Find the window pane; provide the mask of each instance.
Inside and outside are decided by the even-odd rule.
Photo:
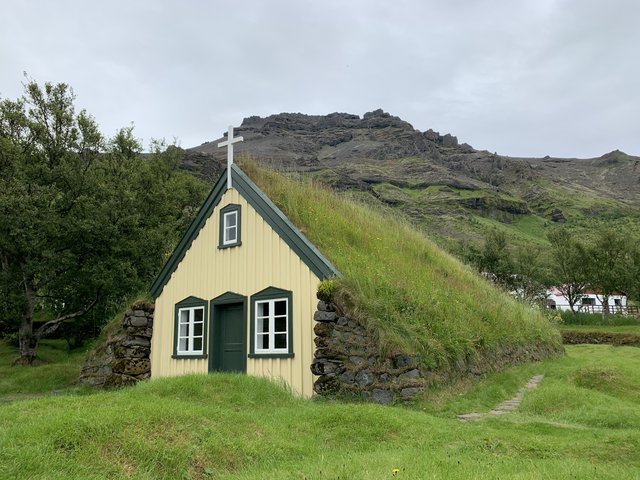
[[[283,349],[287,347],[287,338],[286,334],[275,334],[274,337],[275,343],[275,347],[273,348],[279,349]]]
[[[187,310],[180,310],[179,319],[180,323],[187,323],[189,320],[189,311]]]
[[[237,239],[236,231],[236,227],[232,227],[232,228],[225,229],[225,242],[228,243],[235,242]]]
[[[194,352],[195,351],[202,351],[202,347],[203,339],[201,338],[194,338],[193,345]]]
[[[267,333],[270,331],[269,328],[269,323],[270,323],[268,318],[261,318],[257,320],[257,333]]]
[[[276,317],[275,320],[275,325],[274,332],[286,332],[287,330],[287,318],[285,317]]]
[[[200,308],[199,308],[194,311],[195,319],[196,322],[202,322],[203,320],[204,313],[204,309]]]
[[[263,335],[258,335],[258,348],[263,349],[269,349],[269,336],[265,334]]]
[[[188,337],[189,335],[189,324],[187,323],[183,323],[185,324],[180,324],[179,329],[179,336],[182,337]]]
[[[194,337],[202,337],[203,333],[203,323],[196,323],[195,322],[193,330],[195,332],[193,333]]]
[[[274,301],[275,305],[274,307],[275,313],[275,315],[286,315],[287,313],[287,302],[284,300]]]
[[[237,223],[237,215],[236,211],[231,213],[225,214],[225,228],[230,227],[235,227]]]
[[[181,351],[186,351],[188,348],[188,339],[186,338],[180,338],[179,341],[178,350]]]
[[[257,304],[257,315],[260,317],[269,315],[269,303],[267,302],[260,302],[258,303]]]

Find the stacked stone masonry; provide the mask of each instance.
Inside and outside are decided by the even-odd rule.
[[[150,354],[154,309],[152,304],[140,302],[125,313],[121,326],[116,332],[112,332],[101,346],[89,356],[81,372],[80,383],[96,387],[120,387],[134,384],[150,377]]]
[[[389,403],[397,399],[411,400],[426,387],[427,375],[420,369],[417,357],[403,353],[392,354],[387,357],[381,357],[377,343],[360,323],[343,315],[340,308],[333,303],[320,300],[314,318],[317,323],[314,328],[316,349],[311,367],[312,373],[318,377],[314,384],[314,391],[321,395],[329,395],[337,393],[352,393],[378,403]]]
[[[510,365],[541,360],[549,357],[562,355],[564,351],[560,345],[556,346],[534,342],[526,345],[511,345],[484,351],[477,350],[459,358],[448,368],[432,371],[421,365],[418,356],[396,351],[382,356],[379,347],[374,339],[360,323],[344,315],[338,305],[320,300],[314,318],[316,324],[314,328],[316,349],[310,371],[318,377],[314,384],[314,391],[321,395],[330,395],[338,393],[351,393],[376,403],[389,403],[399,400],[411,400],[431,385],[450,383],[461,377],[470,376],[478,378],[491,371],[501,370]]]

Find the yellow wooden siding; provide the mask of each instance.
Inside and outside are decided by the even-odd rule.
[[[292,331],[294,357],[290,359],[247,359],[247,373],[251,375],[271,377],[284,380],[295,392],[306,397],[311,396],[313,391],[313,379],[310,370],[314,349],[313,316],[317,302],[315,295],[320,280],[234,188],[226,192],[156,300],[151,353],[151,370],[153,378],[208,371],[208,359],[173,359],[174,333],[174,305],[189,296],[199,297],[208,301],[228,291],[247,296],[247,316],[251,315],[248,297],[270,286],[292,291],[293,326]],[[241,204],[241,246],[218,250],[220,209],[229,204]],[[247,351],[250,344],[250,324],[247,323]]]

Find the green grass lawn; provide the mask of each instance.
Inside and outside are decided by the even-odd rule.
[[[18,357],[18,351],[0,340],[0,403],[14,400],[37,397],[54,392],[60,394],[77,389],[77,383],[80,372],[81,365],[86,353],[86,349],[78,349],[69,353],[65,340],[44,340],[40,341],[36,363],[37,367],[11,366],[12,362]]]
[[[209,479],[391,479],[394,467],[400,470],[395,479],[464,478],[497,479],[566,478],[620,479],[640,477],[640,350],[632,347],[568,346],[566,357],[512,368],[477,382],[466,381],[432,392],[414,404],[389,407],[368,404],[299,399],[269,381],[238,375],[202,375],[149,381],[125,390],[84,395],[51,396],[0,404],[0,477],[20,479],[126,478]],[[472,411],[484,412],[511,396],[532,374],[546,374],[538,388],[527,392],[519,411],[469,424],[458,421],[454,414]]]
[[[560,325],[560,331],[570,331],[593,332],[624,333],[625,334],[635,334],[640,335],[640,324],[636,325]]]

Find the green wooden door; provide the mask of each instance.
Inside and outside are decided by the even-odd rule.
[[[244,313],[244,308],[243,304],[237,303],[214,306],[214,313],[211,343],[213,349],[209,366],[209,371],[227,371],[246,372],[246,333]]]

